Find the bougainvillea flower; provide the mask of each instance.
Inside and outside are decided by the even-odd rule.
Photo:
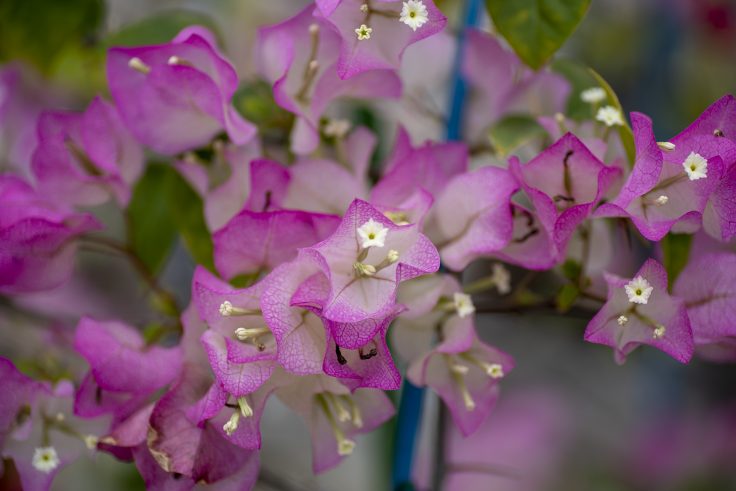
[[[602,204],[596,212],[595,216],[616,216],[629,217],[642,235],[650,240],[659,241],[672,229],[681,232],[693,232],[700,227],[701,218],[710,194],[716,189],[723,173],[723,162],[719,156],[705,157],[700,152],[707,154],[711,146],[702,137],[690,139],[687,150],[684,144],[670,152],[663,152],[658,146],[653,133],[651,120],[643,114],[632,113],[631,118],[637,152],[634,168],[627,181],[617,197],[610,203]]]
[[[289,168],[291,178],[288,193],[284,201],[285,208],[338,215],[343,213],[355,198],[367,198],[367,185],[364,177],[356,176],[342,165],[334,161],[321,159],[309,159],[300,161]]]
[[[192,292],[200,317],[210,328],[202,335],[201,341],[208,356],[210,365],[220,386],[235,398],[252,393],[267,381],[276,365],[277,349],[275,338],[263,319],[260,308],[260,298],[263,292],[263,283],[260,282],[251,287],[243,289],[234,289],[200,266],[194,273]]]
[[[364,389],[359,389],[352,392],[344,385],[334,378],[323,375],[314,375],[297,379],[293,384],[279,389],[276,394],[284,403],[295,411],[307,422],[311,434],[313,471],[319,473],[331,469],[352,453],[356,443],[354,439],[357,435],[370,432],[392,417],[395,409],[383,391]]]
[[[350,206],[335,233],[325,240],[313,246],[300,250],[300,256],[310,257],[319,265],[320,271],[329,281],[329,292],[325,298],[315,298],[315,303],[320,304],[322,317],[335,322],[355,323],[370,318],[385,318],[394,308],[397,287],[400,282],[439,270],[439,256],[435,247],[418,229],[417,225],[397,225],[368,203],[356,199]]]
[[[22,180],[9,176],[0,176],[0,292],[15,293],[36,291],[53,288],[63,283],[70,275],[73,267],[76,248],[75,238],[84,233],[100,227],[99,223],[89,214],[76,213],[50,204]]]
[[[132,184],[138,177],[143,167],[143,150],[123,124],[115,107],[99,98],[95,98],[83,114],[67,112],[49,112],[41,115],[38,126],[39,143],[33,155],[32,167],[38,183],[39,191],[51,198],[74,205],[96,205],[105,201],[112,195],[121,206],[125,206],[130,198]]]
[[[153,394],[176,380],[182,368],[182,356],[179,348],[166,348],[155,346],[147,346],[140,332],[134,328],[121,322],[113,321],[98,321],[85,317],[80,320],[76,330],[74,344],[75,350],[90,364],[90,372],[77,393],[75,399],[75,413],[83,417],[92,417],[109,412],[114,412],[113,432],[129,418],[133,417],[132,425],[136,420],[134,413],[142,409],[144,414],[149,414],[148,399]],[[125,433],[118,430],[118,434]]]
[[[542,225],[552,240],[558,260],[564,257],[568,241],[578,225],[590,215],[594,207],[621,173],[620,169],[607,166],[595,157],[577,137],[568,133],[528,163],[523,165],[515,157],[510,160],[510,169],[519,181],[524,191],[531,201]]]
[[[717,343],[727,339],[736,339],[736,279],[736,253],[705,253],[691,259],[678,278],[673,288],[673,293],[685,301],[696,345]]]
[[[466,123],[466,131],[471,141],[485,137],[487,128],[500,119],[503,115],[513,111],[543,115],[550,115],[564,111],[570,89],[569,83],[562,76],[545,69],[533,71],[525,67],[514,53],[504,48],[493,35],[476,30],[467,30],[467,39],[462,70],[472,92]]]
[[[291,139],[291,149],[298,154],[310,154],[319,144],[319,120],[332,101],[340,97],[398,98],[401,93],[401,82],[393,70],[373,70],[357,75],[349,80],[341,80],[336,69],[341,37],[329,23],[312,15],[316,8],[311,4],[294,17],[276,25],[260,29],[258,36],[258,67],[262,75],[273,84],[274,99],[278,105],[297,115]]]
[[[95,449],[99,440],[99,433],[105,422],[86,422],[75,418],[72,412],[73,398],[73,387],[70,382],[62,380],[53,387],[49,384],[36,382],[21,374],[8,360],[0,359],[0,388],[4,395],[0,410],[0,436],[3,446],[0,452],[4,458],[12,458],[24,490],[35,491],[45,491],[49,489],[54,478],[63,467],[73,462],[85,448],[89,450]]]
[[[632,279],[626,279],[611,275],[605,275],[608,286],[608,300],[588,324],[585,334],[586,341],[613,347],[616,361],[621,364],[629,353],[642,344],[650,345],[663,351],[682,363],[687,363],[694,352],[693,335],[684,300],[668,293],[667,273],[662,265],[653,259],[648,259]]]
[[[373,388],[387,390],[396,390],[400,388],[401,382],[401,376],[393,361],[385,339],[388,326],[404,308],[397,306],[394,312],[384,319],[377,321],[371,319],[355,324],[342,325],[326,321],[327,333],[327,345],[323,369],[326,374],[340,379],[352,389],[359,388]],[[365,333],[375,333],[368,341],[364,341]],[[373,326],[364,326],[363,323],[371,323]]]
[[[446,26],[447,19],[434,4],[432,0],[414,0],[407,2],[392,0],[379,0],[371,3],[360,0],[316,0],[317,10],[314,14],[323,16],[329,23],[332,30],[340,35],[340,56],[336,69],[341,79],[347,79],[364,72],[379,69],[398,69],[403,52],[408,46],[439,32]]]
[[[372,190],[371,195],[371,202],[377,205],[386,206],[403,207],[407,201],[411,199],[417,190],[424,190],[436,199],[452,177],[467,171],[468,163],[468,150],[466,145],[456,142],[440,143],[427,142],[419,147],[413,147],[408,134],[404,128],[399,127],[392,153],[387,162],[385,174]]]
[[[425,355],[413,361],[408,370],[407,376],[415,385],[431,387],[440,397],[450,410],[451,416],[463,435],[470,435],[482,424],[494,406],[499,394],[499,381],[507,375],[513,367],[513,359],[507,354],[480,341],[475,334],[473,316],[462,316],[458,314],[452,316],[442,324],[441,342]]]
[[[513,218],[513,229],[512,238],[504,248],[492,254],[504,261],[532,270],[545,270],[554,266],[559,259],[548,231],[541,223],[537,214],[518,204],[511,203],[511,214]]]
[[[507,170],[491,166],[457,176],[450,181],[437,200],[427,226],[427,233],[438,246],[444,265],[453,270],[461,270],[473,260],[497,252],[506,246],[512,238],[513,226],[513,219],[511,211],[511,196],[517,191],[519,186],[516,180]]]
[[[212,33],[201,27],[186,27],[168,44],[126,48],[113,48],[108,51],[107,74],[111,94],[125,124],[141,143],[160,153],[170,155],[206,145],[216,135],[224,130],[235,145],[246,144],[255,135],[255,127],[240,116],[230,102],[238,86],[238,77],[233,67],[217,50]]]
[[[736,196],[736,166],[732,166],[719,182],[717,186],[710,196],[703,214],[703,227],[706,232],[713,237],[719,240],[726,241],[736,236],[736,202],[733,197]]]
[[[339,222],[338,216],[298,211],[280,210],[269,212],[255,212],[243,210],[213,235],[216,267],[222,276],[229,279],[238,275],[270,270],[282,263],[291,260],[296,256],[298,248],[311,246],[333,233]]]

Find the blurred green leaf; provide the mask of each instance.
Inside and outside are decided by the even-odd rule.
[[[497,29],[509,43],[522,61],[532,68],[537,70],[546,63],[572,33],[585,15],[590,4],[590,0],[486,0],[486,6]]]
[[[561,266],[564,277],[571,281],[577,282],[582,271],[582,268],[579,262],[572,259],[567,259]]]
[[[578,297],[580,293],[579,288],[575,284],[569,283],[563,286],[558,293],[556,299],[556,303],[558,311],[562,313],[568,312]]]
[[[193,25],[199,25],[209,28],[216,36],[221,41],[216,24],[213,19],[204,13],[188,10],[171,10],[162,12],[126,26],[106,37],[103,43],[105,47],[163,44],[175,37],[183,28]]]
[[[508,115],[493,125],[490,130],[489,135],[490,142],[500,157],[505,157],[518,148],[531,141],[547,134],[545,129],[533,118],[527,115]]]
[[[173,169],[165,164],[151,164],[147,168],[145,173],[135,186],[132,197],[127,209],[129,224],[129,245],[133,251],[143,262],[150,272],[154,273],[160,270],[172,249],[177,236],[176,226],[171,217],[167,191],[168,187],[167,182]]]
[[[0,4],[0,62],[15,59],[22,59],[33,64],[44,73],[49,73],[57,56],[68,48],[76,48],[92,42],[104,17],[104,5],[102,0],[3,0]]]
[[[617,96],[611,87],[603,77],[591,68],[589,71],[600,87],[603,88],[607,95],[608,103],[619,110],[623,116],[624,124],[623,126],[617,126],[620,138],[626,152],[629,163],[632,167],[635,160],[635,149],[633,133],[626,117],[626,115]]]
[[[676,234],[670,233],[664,237],[660,243],[662,251],[664,266],[668,275],[668,288],[671,289],[675,281],[684,268],[687,264],[692,244],[693,235],[688,234]]]

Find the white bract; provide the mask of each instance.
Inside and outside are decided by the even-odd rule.
[[[409,0],[404,2],[400,16],[400,21],[410,27],[415,31],[427,22],[429,16],[427,8],[421,0]]]
[[[641,276],[638,276],[625,285],[625,289],[629,302],[639,304],[647,304],[650,297],[653,291],[653,288],[645,278]]]

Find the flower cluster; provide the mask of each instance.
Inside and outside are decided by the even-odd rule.
[[[13,461],[24,490],[46,490],[60,469],[85,452],[106,452],[136,465],[149,489],[250,489],[258,478],[261,416],[273,397],[301,416],[311,430],[314,472],[329,470],[353,452],[358,435],[372,431],[394,415],[394,406],[385,392],[402,388],[402,373],[413,385],[430,387],[446,405],[457,428],[467,437],[483,426],[515,364],[511,355],[488,343],[492,333],[475,329],[478,316],[496,312],[577,308],[592,315],[583,339],[610,346],[620,364],[640,344],[650,345],[685,363],[697,352],[712,359],[736,361],[736,255],[727,243],[736,235],[736,98],[725,95],[678,135],[658,142],[649,117],[631,112],[630,127],[617,101],[598,85],[576,93],[562,76],[546,68],[533,73],[491,35],[474,29],[467,33],[462,69],[475,102],[466,116],[464,142],[412,143],[407,121],[399,121],[391,149],[380,168],[376,148],[385,135],[340,116],[339,98],[402,98],[401,59],[407,48],[442,31],[447,21],[431,0],[318,0],[293,17],[258,31],[256,63],[261,76],[272,88],[274,108],[291,114],[278,145],[237,110],[232,100],[241,81],[211,32],[200,26],[186,28],[167,44],[111,48],[106,55],[110,102],[98,96],[81,112],[43,111],[13,95],[17,67],[3,68],[0,115],[12,110],[25,117],[0,119],[0,134],[14,124],[29,125],[5,152],[11,164],[0,176],[0,309],[39,327],[77,326],[63,343],[65,355],[87,363],[88,369],[21,373],[12,360],[0,358],[0,455]],[[79,300],[64,317],[38,307],[38,292],[57,292],[85,278],[74,264],[81,251],[107,252],[130,260],[152,294],[155,319],[148,328]],[[188,308],[162,286],[155,258],[146,254],[172,225],[196,254]],[[508,151],[475,144],[510,113],[524,111],[543,134]],[[590,119],[575,122],[562,114],[568,97],[577,97],[592,108]],[[182,189],[169,216],[156,215],[155,203],[175,185]],[[671,269],[666,248],[683,241],[691,246],[681,269]],[[120,241],[109,208],[123,211],[128,223],[127,237]],[[196,199],[202,204],[193,220],[186,209]],[[623,151],[632,135],[633,160],[629,163]],[[637,266],[636,252],[658,255]],[[156,173],[169,177],[150,184]]]

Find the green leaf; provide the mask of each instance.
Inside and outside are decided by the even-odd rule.
[[[570,310],[570,309],[578,297],[580,293],[579,289],[576,285],[571,283],[566,283],[560,290],[557,295],[556,300],[556,304],[559,312],[564,313]]]
[[[170,169],[166,164],[151,164],[147,168],[145,173],[135,186],[132,197],[127,209],[128,222],[129,226],[128,237],[129,245],[133,251],[143,262],[151,273],[156,273],[163,265],[174,245],[177,235],[176,227],[170,216],[169,202],[166,192]]]
[[[546,130],[529,115],[508,115],[493,125],[490,130],[489,135],[490,142],[500,157],[505,157],[518,148],[531,141],[537,138],[543,137],[547,134]]]
[[[168,204],[172,220],[175,224],[186,248],[196,263],[204,266],[214,272],[213,253],[213,245],[210,233],[206,225],[204,215],[203,202],[200,197],[183,177],[171,167],[167,167],[169,171],[166,193],[169,200]]]
[[[582,270],[581,264],[577,261],[572,259],[568,259],[561,265],[563,276],[571,281],[577,282],[581,274]]]
[[[174,168],[167,164],[151,163],[137,184],[127,211],[129,222],[129,245],[153,274],[159,271],[168,257],[179,234],[187,249],[197,263],[213,270],[213,247],[211,237],[205,223],[202,200],[186,181]]]
[[[660,243],[662,251],[664,266],[668,275],[668,286],[671,291],[672,286],[679,275],[687,264],[692,244],[693,236],[688,234],[676,234],[670,233],[664,237]]]
[[[120,46],[130,46],[160,44],[168,42],[176,36],[183,28],[193,25],[199,25],[210,29],[219,39],[217,27],[212,18],[200,12],[188,10],[170,10],[147,17],[143,20],[125,26],[108,36],[104,41],[105,47]]]
[[[630,165],[633,166],[636,154],[633,133],[631,128],[629,125],[623,109],[617,96],[611,87],[603,77],[590,67],[589,71],[598,84],[603,88],[607,95],[608,100],[608,104],[618,109],[624,117],[624,125],[617,127],[622,144],[626,152]]]
[[[22,59],[32,63],[43,72],[49,73],[58,55],[69,48],[79,48],[93,40],[104,16],[104,5],[102,0],[2,0],[0,4],[0,62],[16,59]]]
[[[590,4],[590,0],[486,0],[486,6],[497,29],[508,42],[523,62],[534,69],[538,69],[547,62],[573,32],[584,16]]]

